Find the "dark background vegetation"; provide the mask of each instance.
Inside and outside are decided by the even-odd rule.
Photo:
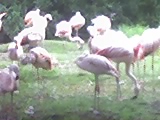
[[[116,29],[121,25],[123,24],[128,25],[136,25],[138,24],[144,26],[155,27],[159,26],[160,18],[160,0],[2,0],[0,3],[0,12],[8,11],[8,16],[4,23],[5,29],[11,36],[15,36],[18,32],[22,30],[24,26],[23,23],[23,19],[26,12],[33,9],[37,7],[41,9],[44,12],[49,13],[53,16],[54,20],[50,24],[49,22],[49,26],[47,29],[47,39],[53,39],[53,34],[55,31],[55,24],[61,20],[65,20],[64,19],[68,20],[74,15],[76,11],[80,11],[82,14],[86,19],[86,24],[80,31],[80,36],[87,35],[84,33],[87,33],[85,27],[89,25],[90,25],[90,20],[96,16],[96,15],[103,14],[108,16],[111,17],[113,26],[111,26],[115,29]]]

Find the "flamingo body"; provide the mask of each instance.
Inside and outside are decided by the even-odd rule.
[[[84,70],[85,70],[94,74],[100,75],[103,74],[107,74],[118,77],[118,71],[117,73],[116,69],[109,60],[102,56],[94,54],[89,54],[91,55],[82,55],[78,57],[76,63],[78,66],[79,67]]]

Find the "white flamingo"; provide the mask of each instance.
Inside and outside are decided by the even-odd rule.
[[[27,28],[23,29],[19,34],[18,32],[18,35],[14,37],[14,41],[15,40],[17,44],[24,45],[29,44],[29,47],[30,49],[37,46],[40,46],[40,42],[41,44],[44,39],[45,39],[46,35],[46,28],[48,24],[48,21],[52,21],[52,17],[51,14],[46,14],[45,16],[41,16],[40,13],[40,9],[36,9],[38,10],[34,10],[29,12],[25,15],[24,22],[25,22],[25,26],[29,28]]]
[[[40,16],[40,9],[36,9],[36,10],[29,11],[25,16],[24,19],[24,23],[26,27],[31,27],[32,25],[32,21],[33,23],[32,19],[35,17]]]
[[[52,20],[52,16],[50,14],[46,14],[44,17],[39,15],[35,15],[34,17],[30,16],[31,19],[32,17],[31,22],[27,23],[27,25],[32,26],[27,28],[26,28],[19,33],[18,34],[18,35],[14,37],[14,40],[18,43],[16,44],[24,45],[29,44],[29,47],[32,48],[40,45],[45,38],[46,34],[45,35],[47,24],[48,26],[48,20],[46,19]],[[28,17],[30,15],[29,13]]]
[[[2,44],[9,43],[13,41],[11,38],[4,29],[3,26],[3,20],[5,16],[6,18],[7,14],[8,13],[4,12],[0,14],[0,43]]]
[[[64,20],[60,22],[56,25],[56,29],[55,36],[57,36],[61,38],[66,38],[73,42],[78,42],[79,46],[79,49],[83,47],[84,43],[84,39],[83,41],[79,36],[73,37],[71,36],[72,32],[72,28],[70,22],[68,22]]]
[[[96,109],[97,105],[96,106],[97,102],[97,100],[99,104],[99,100],[96,99],[97,97],[97,92],[99,96],[100,91],[99,82],[99,78],[98,80],[99,75],[103,75],[105,74],[113,76],[116,78],[117,88],[117,98],[120,98],[121,97],[121,93],[119,81],[118,76],[119,78],[119,74],[118,72],[111,62],[106,58],[102,56],[94,54],[83,54],[79,56],[75,61],[76,65],[80,68],[84,70],[94,74],[95,78],[95,103],[94,104]]]
[[[69,20],[71,21],[69,21],[72,27],[73,28],[74,28],[76,32],[76,36],[78,36],[78,33],[79,29],[83,27],[85,23],[85,19],[81,14],[79,11],[77,11],[74,16]]]
[[[2,26],[3,21],[1,20],[8,14],[5,12],[3,13],[1,13],[0,16],[0,32],[2,28]]]
[[[95,29],[97,30],[98,34],[102,35],[108,30],[111,28],[111,22],[110,18],[107,18],[109,17],[102,15],[100,15],[95,18],[91,20],[92,24],[93,24]]]

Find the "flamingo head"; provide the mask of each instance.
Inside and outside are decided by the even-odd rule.
[[[35,11],[31,11],[26,14],[24,19],[24,23],[26,27],[32,26],[33,24],[33,18],[39,16],[40,16],[40,9],[36,9]]]
[[[3,27],[2,26],[3,20],[2,22],[3,18],[8,14],[5,12],[3,13],[1,13],[0,16],[0,31],[2,31]]]
[[[77,15],[81,14],[80,11],[77,11],[76,14]]]
[[[7,12],[4,12],[0,14],[0,20],[1,20],[5,17],[7,16]]]
[[[47,14],[44,16],[47,20],[48,21],[52,21],[53,19],[51,15],[52,14]]]

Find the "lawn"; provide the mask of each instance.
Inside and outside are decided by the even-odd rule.
[[[45,40],[44,46],[51,54],[57,58],[60,64],[53,71],[40,70],[41,80],[37,80],[36,71],[31,65],[20,66],[20,84],[19,93],[14,94],[14,104],[13,110],[14,111],[10,112],[10,94],[7,94],[3,103],[1,99],[0,116],[0,120],[4,119],[11,120],[160,120],[160,81],[158,78],[160,69],[159,64],[160,58],[157,53],[155,57],[154,66],[154,72],[152,72],[151,55],[146,60],[146,71],[144,74],[143,65],[143,61],[139,62],[139,70],[135,63],[134,73],[144,86],[144,89],[141,90],[139,98],[135,100],[130,100],[130,98],[133,94],[133,89],[131,80],[124,74],[124,64],[121,65],[121,85],[123,96],[128,99],[121,101],[116,100],[116,83],[113,77],[105,75],[100,77],[100,87],[101,91],[100,96],[100,114],[96,115],[91,112],[91,108],[93,107],[94,89],[94,77],[93,75],[78,68],[73,62],[77,56],[81,54],[85,50],[87,50],[87,44],[82,50],[78,50],[75,43],[66,42],[66,46],[63,46],[63,41],[49,41]],[[0,69],[12,63],[5,52],[7,48],[7,45],[5,45],[0,48]],[[29,115],[25,113],[29,106],[34,106],[34,115]],[[2,95],[0,97],[2,100]]]

